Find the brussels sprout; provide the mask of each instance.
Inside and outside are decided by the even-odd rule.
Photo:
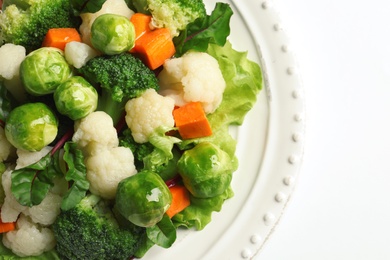
[[[111,55],[119,54],[125,52],[129,50],[134,46],[135,40],[135,31],[134,26],[129,19],[124,16],[113,14],[104,14],[97,17],[93,23],[91,29],[91,42],[94,47],[98,50],[106,54]]]
[[[184,152],[178,163],[178,169],[181,176],[186,187],[194,197],[201,198],[210,198],[221,194],[229,187],[232,177],[233,166],[232,161],[229,155],[217,146],[209,142],[203,142],[198,144],[193,148]]]
[[[88,82],[82,77],[78,76],[73,76],[62,83],[57,87],[54,93],[54,99],[57,110],[62,114],[67,116],[73,120],[77,120],[82,118],[86,116],[92,112],[96,110],[98,101],[98,94],[95,88]]]
[[[55,115],[48,106],[43,103],[37,102],[39,103],[28,103],[15,108],[10,113],[5,124],[5,133],[6,137],[11,144],[17,148],[29,151],[38,151],[40,150],[52,142],[56,137],[58,130],[58,121]]]
[[[28,54],[21,64],[20,67],[20,76],[23,84],[27,92],[36,96],[49,94],[54,92],[58,85],[70,77],[72,72],[70,67],[65,59],[63,53],[60,49],[48,47],[42,47]]]
[[[143,227],[149,227],[154,225],[160,221],[170,206],[172,200],[172,196],[168,188],[163,180],[157,173],[148,170],[144,170],[136,174],[121,181],[118,185],[115,206],[119,213],[131,222],[136,225]]]

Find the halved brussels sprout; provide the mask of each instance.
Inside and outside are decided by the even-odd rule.
[[[5,123],[5,133],[6,137],[11,144],[17,148],[29,151],[38,151],[40,150],[52,142],[56,137],[58,130],[58,121],[55,115],[48,106],[43,103],[37,102],[39,103],[27,103],[16,108],[11,111]]]
[[[20,69],[20,76],[23,84],[27,92],[33,95],[38,96],[53,93],[56,88],[63,82],[71,76],[72,71],[65,58],[62,51],[60,49],[49,47],[42,47],[28,54],[21,64]]]

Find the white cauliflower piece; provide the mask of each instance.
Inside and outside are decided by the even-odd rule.
[[[6,139],[4,130],[1,126],[0,129],[0,162],[2,162],[6,160],[14,151],[16,149],[9,143],[10,142]]]
[[[1,218],[3,222],[15,222],[17,219],[20,213],[27,209],[27,207],[20,204],[19,203],[13,195],[11,191],[11,177],[12,169],[8,168],[2,175],[2,183],[5,195],[4,203],[1,208]]]
[[[131,130],[134,140],[139,143],[144,143],[148,141],[148,137],[153,133],[155,129],[161,126],[165,126],[169,128],[174,126],[174,121],[172,113],[175,104],[172,98],[159,95],[154,89],[147,89],[140,97],[129,100],[125,105],[126,115],[125,119],[128,126]]]
[[[24,46],[7,43],[0,47],[0,75],[4,80],[4,85],[11,94],[20,102],[24,102],[26,98],[26,92],[22,84],[20,79],[19,74],[20,65],[26,56],[26,50]]]
[[[38,161],[43,157],[49,153],[53,147],[47,146],[45,147],[39,151],[33,152],[20,149],[17,149],[16,154],[17,152],[18,159],[17,157],[16,165],[15,169],[18,169],[23,168],[32,164]]]
[[[70,65],[72,65],[76,68],[80,68],[86,64],[89,60],[98,55],[98,52],[87,44],[80,42],[74,41],[67,44],[66,44],[64,52],[65,58]]]
[[[79,29],[80,29],[81,37],[83,42],[91,46],[91,27],[94,21],[98,16],[108,13],[120,15],[130,18],[134,13],[131,9],[129,9],[125,1],[123,0],[107,0],[102,6],[102,7],[98,12],[94,13],[84,13],[79,16],[82,18],[82,23]]]
[[[30,256],[36,256],[40,255],[45,252],[53,249],[56,243],[54,235],[51,229],[44,227],[38,226],[40,225],[34,223],[27,217],[22,214],[21,215],[16,224],[16,229],[12,231],[5,233],[2,240],[3,244],[8,248],[12,250],[12,252],[21,257]]]
[[[98,151],[101,149],[113,148],[118,146],[119,142],[117,135],[117,131],[113,125],[113,121],[111,117],[106,113],[102,111],[96,111],[79,120],[75,122],[75,132],[72,139],[83,151],[86,156]]]
[[[102,150],[98,153],[86,158],[87,178],[90,183],[90,191],[94,194],[107,199],[114,199],[117,189],[118,184],[120,181],[137,173],[134,163],[134,158],[130,149],[123,147],[116,147],[109,150]]]
[[[0,47],[0,74],[4,79],[8,79],[9,80],[15,77],[15,76],[19,76],[19,70],[21,62],[23,61],[26,56],[26,50],[24,46],[7,43]]]
[[[60,213],[61,204],[62,200],[62,197],[58,195],[51,192],[49,192],[39,205],[37,205],[27,208],[23,213],[27,216],[31,217],[31,218],[34,223],[38,223],[43,225],[46,226],[53,224],[56,218]]]
[[[190,102],[201,102],[204,110],[207,114],[214,112],[221,103],[226,84],[216,59],[207,53],[197,52],[188,52],[181,57],[168,60],[163,64],[163,69],[159,75],[160,89],[159,93],[163,95],[172,97],[175,101],[175,105],[180,106]]]

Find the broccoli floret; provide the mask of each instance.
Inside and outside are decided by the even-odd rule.
[[[119,226],[114,214],[106,201],[95,195],[88,194],[75,208],[61,212],[52,227],[57,241],[56,249],[60,256],[65,259],[80,259],[84,260],[95,259],[129,259],[137,249],[139,245],[140,238],[145,231],[145,229],[134,225],[129,222],[126,223],[126,227]]]
[[[138,12],[149,13],[153,16],[153,22],[156,27],[165,27],[170,29],[172,36],[178,36],[180,31],[185,29],[188,24],[199,18],[206,16],[206,9],[203,0],[135,0],[133,2],[134,6]]]
[[[0,15],[0,36],[1,44],[6,43],[12,43],[24,46],[28,52],[29,52],[40,47],[45,36],[49,28],[73,27],[77,28],[80,23],[79,18],[75,18],[72,14],[70,1],[66,0],[5,0],[3,3],[3,11]]]
[[[143,159],[148,155],[152,153],[154,149],[154,146],[150,143],[149,142],[143,143],[136,143],[131,133],[130,129],[125,129],[119,139],[119,146],[127,147],[128,148],[133,152],[134,158],[134,163],[138,171],[142,170],[144,168],[144,164]]]
[[[141,96],[147,89],[152,88],[156,90],[159,88],[158,81],[153,71],[152,71],[139,59],[129,53],[125,52],[117,55],[103,55],[94,57],[83,66],[78,71],[84,78],[101,91],[98,103],[98,110],[103,111],[110,115],[113,119],[115,125],[117,123],[122,115],[121,111],[124,111],[124,106],[128,99],[135,98]]]

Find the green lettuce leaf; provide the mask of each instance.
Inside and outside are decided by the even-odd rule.
[[[186,29],[181,32],[178,37],[174,37],[174,42],[176,50],[175,56],[179,57],[189,50],[194,50],[203,52],[206,51],[210,43],[216,44],[222,46],[225,44],[226,40],[230,33],[230,19],[233,14],[231,7],[225,3],[218,2],[215,7],[211,14],[203,18],[198,18],[193,22],[187,25]]]
[[[194,227],[198,230],[202,230],[212,219],[212,212],[219,212],[222,208],[223,203],[228,199],[234,196],[234,194],[231,188],[227,188],[225,192],[220,195],[210,198],[203,199],[190,196],[191,204],[187,208],[173,216],[172,221],[176,227],[182,227],[189,228]]]

